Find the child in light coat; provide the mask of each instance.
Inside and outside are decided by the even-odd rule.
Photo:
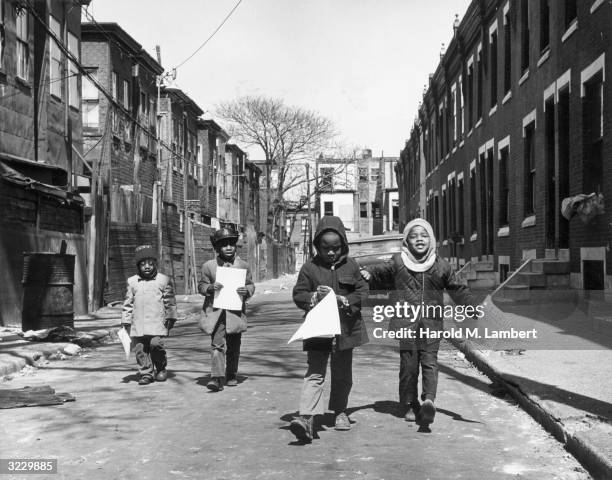
[[[157,271],[157,256],[154,249],[151,245],[138,246],[135,252],[135,261],[139,273],[127,279],[127,291],[123,305],[122,318],[122,325],[129,332],[134,344],[134,350],[140,373],[139,385],[145,385],[149,384],[156,380],[163,383],[167,378],[167,358],[164,341],[175,324],[177,316],[176,305],[173,286],[169,277]]]

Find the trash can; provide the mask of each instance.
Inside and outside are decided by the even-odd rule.
[[[45,253],[23,252],[23,280],[22,331],[36,330],[61,326],[67,326],[74,327],[74,312],[73,295],[75,255],[69,254]]]

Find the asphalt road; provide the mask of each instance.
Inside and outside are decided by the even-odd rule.
[[[295,414],[306,364],[301,345],[285,343],[302,320],[287,291],[255,296],[251,305],[250,329],[243,338],[239,385],[214,394],[205,389],[209,366],[209,339],[196,328],[197,304],[180,304],[188,319],[174,331],[168,342],[170,379],[165,383],[138,386],[134,357],[126,362],[119,343],[85,351],[79,357],[53,362],[0,383],[0,388],[46,385],[76,395],[76,401],[59,406],[0,410],[0,458],[57,458],[59,472],[55,475],[29,475],[22,478],[111,479],[339,479],[502,479],[506,478],[549,479],[585,479],[591,477],[550,435],[502,393],[491,388],[490,381],[464,360],[459,352],[448,347],[440,352],[441,367],[436,420],[428,432],[402,420],[397,411],[397,380],[399,359],[394,342],[379,342],[357,349],[354,358],[354,385],[350,400],[351,418],[356,421],[351,432],[334,432],[332,415],[324,417],[312,445],[299,445],[288,429],[288,423]]]

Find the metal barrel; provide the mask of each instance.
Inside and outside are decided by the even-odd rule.
[[[74,309],[73,296],[75,255],[67,254],[23,252],[23,278],[22,331],[50,328],[61,326],[74,326]]]

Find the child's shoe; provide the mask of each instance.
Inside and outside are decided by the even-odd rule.
[[[420,405],[418,401],[413,401],[412,403],[405,406],[404,419],[405,421],[410,422],[415,422],[420,410]]]
[[[432,424],[436,413],[436,409],[432,400],[426,399],[421,406],[419,412],[419,422],[425,424]]]
[[[158,371],[155,377],[155,380],[159,382],[163,382],[166,381],[168,376],[166,368],[162,370]]]
[[[223,390],[223,383],[221,378],[219,377],[213,377],[206,385],[208,389],[214,392],[217,392]]]
[[[295,435],[298,440],[307,443],[311,443],[313,438],[313,416],[300,416],[292,420],[289,427],[291,432]]]
[[[153,377],[149,375],[142,375],[138,382],[139,385],[147,385],[153,383],[154,381]]]
[[[335,422],[335,430],[342,431],[347,431],[351,429],[351,424],[349,418],[345,412],[341,412],[336,415]]]
[[[230,374],[226,375],[226,385],[229,387],[233,387],[238,385],[237,376],[234,374]]]

